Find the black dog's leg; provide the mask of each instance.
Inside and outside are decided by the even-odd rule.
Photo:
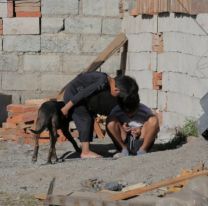
[[[48,156],[47,162],[48,164],[52,164],[52,157],[55,158],[55,161],[58,161],[58,158],[57,158],[55,145],[57,140],[57,134],[56,136],[57,131],[54,135],[54,132],[52,128],[49,128],[50,140],[50,146]]]
[[[68,130],[68,126],[64,126],[62,129],[62,131],[64,135],[68,140],[69,141],[71,142],[73,146],[76,151],[76,152],[81,153],[81,150],[78,146],[76,142],[69,131]]]
[[[34,134],[33,136],[35,144],[34,142],[34,150],[32,158],[32,162],[35,163],[37,160],[38,153],[39,147],[39,136],[41,135],[37,134]]]

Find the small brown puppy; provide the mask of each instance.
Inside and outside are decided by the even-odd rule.
[[[51,164],[52,162],[52,158],[55,158],[55,161],[59,161],[58,160],[56,153],[55,145],[58,137],[59,136],[57,132],[58,129],[61,129],[64,135],[72,144],[76,151],[76,152],[81,153],[81,149],[78,146],[76,142],[71,135],[69,131],[69,123],[70,119],[65,117],[64,116],[61,111],[61,108],[65,105],[64,102],[60,102],[51,100],[51,101],[44,102],[41,106],[38,111],[38,115],[35,127],[35,130],[30,129],[34,134],[35,144],[34,151],[32,159],[33,163],[37,161],[38,152],[39,148],[39,141],[40,133],[47,129],[49,130],[50,140],[50,147],[48,156],[47,163]]]

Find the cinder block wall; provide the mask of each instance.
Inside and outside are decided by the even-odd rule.
[[[187,15],[170,13],[150,16],[141,15],[134,17],[126,11],[122,26],[129,39],[127,73],[135,77],[139,83],[141,100],[150,107],[157,109],[161,111],[162,123],[163,127],[173,127],[183,125],[186,119],[198,119],[203,112],[200,103],[200,98],[208,92],[208,14],[198,14],[196,17]],[[163,80],[156,79],[154,74],[161,74]]]
[[[24,99],[46,97],[56,95],[59,90],[71,79],[85,68],[96,58],[97,54],[103,50],[121,30],[121,20],[119,12],[119,0],[52,0],[30,1],[35,4],[32,8],[27,1],[17,1],[12,5],[11,0],[4,0],[0,2],[0,92],[12,95],[14,103],[24,103]],[[120,56],[119,53],[113,56],[102,65],[101,70],[114,75],[116,71],[120,66]]]

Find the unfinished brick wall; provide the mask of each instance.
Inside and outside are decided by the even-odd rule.
[[[185,119],[198,119],[203,112],[200,103],[200,98],[204,96],[208,91],[208,13],[203,13],[193,16],[185,14],[170,13],[149,15],[134,15],[129,11],[125,13],[123,21],[123,29],[126,33],[129,39],[127,73],[135,77],[139,83],[140,91],[141,101],[160,112],[163,127],[168,127],[183,126]]]
[[[0,92],[11,94],[13,98],[13,103],[23,103],[25,99],[46,97],[55,95],[66,83],[90,64],[96,57],[100,51],[102,51],[121,30],[121,21],[119,11],[121,12],[122,8],[120,0],[105,0],[105,2],[101,0],[57,0],[1,0],[0,5]],[[116,54],[108,60],[100,69],[111,74],[115,74],[116,70],[120,68],[120,54]]]

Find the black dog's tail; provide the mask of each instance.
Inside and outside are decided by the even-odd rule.
[[[39,134],[42,133],[45,129],[44,125],[43,127],[39,128],[41,129],[35,130],[31,129],[29,130],[35,134]]]

